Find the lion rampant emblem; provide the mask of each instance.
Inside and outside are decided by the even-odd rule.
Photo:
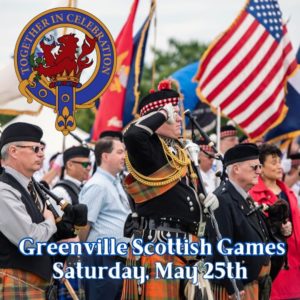
[[[74,81],[74,85],[78,83],[83,69],[90,67],[94,62],[87,57],[95,48],[96,39],[91,38],[86,35],[80,51],[79,52],[77,44],[79,40],[73,33],[69,34],[66,34],[58,38],[57,42],[52,40],[49,44],[49,39],[45,38],[39,43],[40,47],[44,52],[39,54],[38,58],[33,54],[31,65],[34,71],[37,71],[37,80],[43,75],[51,80],[50,87],[54,87],[58,78],[65,77],[65,80],[70,81]],[[54,51],[58,46],[58,51],[56,55]]]

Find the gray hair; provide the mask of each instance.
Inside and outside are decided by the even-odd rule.
[[[226,167],[226,171],[228,175],[229,174],[232,172],[233,165],[230,165]]]
[[[9,153],[8,151],[10,146],[13,145],[15,145],[15,143],[13,142],[9,143],[8,143],[3,146],[1,150],[1,158],[3,161],[7,160]]]

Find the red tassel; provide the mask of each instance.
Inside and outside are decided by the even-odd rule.
[[[149,92],[150,94],[155,93],[155,90],[154,89],[150,89]]]
[[[161,91],[159,90],[171,89],[171,81],[168,79],[164,80],[162,80],[158,85],[158,90]]]

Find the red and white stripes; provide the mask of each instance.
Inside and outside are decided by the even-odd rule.
[[[281,25],[283,34],[279,43],[260,21],[245,10],[240,15],[236,21],[217,41],[214,45],[209,48],[203,59],[199,70],[195,77],[199,81],[197,92],[201,99],[207,102],[214,108],[220,106],[222,113],[232,119],[253,139],[262,135],[282,117],[286,111],[284,100],[285,96],[285,85],[287,78],[297,67],[296,59],[289,41],[285,25]]]

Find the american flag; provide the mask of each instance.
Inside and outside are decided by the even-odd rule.
[[[235,121],[252,139],[256,139],[283,120],[287,112],[287,108],[285,104],[285,86],[287,79],[297,67],[297,62],[288,36],[286,27],[282,20],[282,15],[277,0],[249,0],[240,14],[227,31],[218,38],[208,49],[201,59],[202,62],[194,78],[199,82],[197,88],[197,94],[201,100],[207,102],[213,108],[220,107],[222,114]]]

